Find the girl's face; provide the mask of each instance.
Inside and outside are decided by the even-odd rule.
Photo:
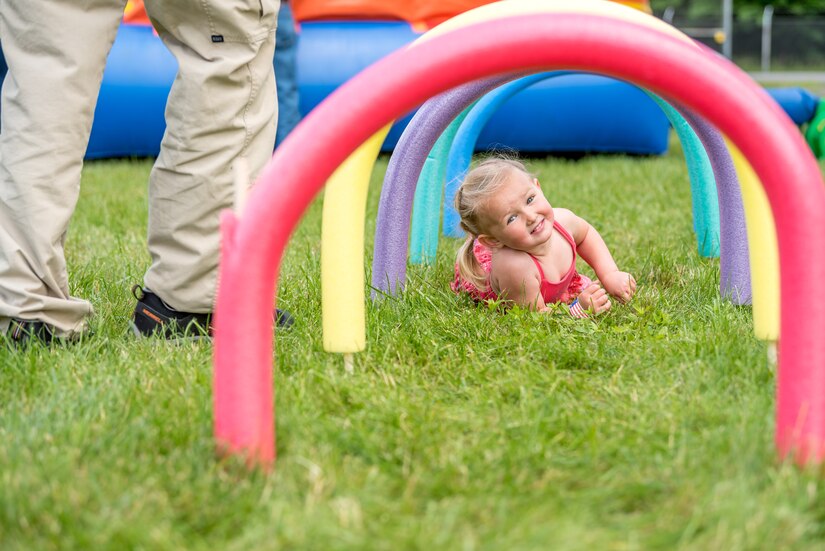
[[[493,248],[504,246],[514,249],[529,252],[540,252],[541,246],[548,243],[553,231],[554,214],[551,206],[543,194],[538,181],[518,170],[513,169],[500,189],[483,205],[482,210],[486,236],[481,236],[484,244]]]

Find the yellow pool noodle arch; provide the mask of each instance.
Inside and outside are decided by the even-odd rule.
[[[340,165],[329,179],[325,187],[322,217],[321,265],[323,317],[322,321],[324,349],[331,352],[352,353],[363,350],[366,346],[365,321],[364,225],[366,205],[370,179],[381,145],[392,126],[388,125],[367,140]]]
[[[761,183],[748,161],[735,145],[726,138],[725,141],[732,158],[740,186],[746,222],[753,303],[752,311],[754,330],[757,338],[768,341],[778,341],[780,324],[779,319],[780,310],[779,293],[780,276],[779,271],[778,246],[775,225],[769,201]]]
[[[325,196],[322,226],[322,301],[325,351],[347,353],[363,350],[365,346],[365,332],[363,264],[364,260],[363,233],[365,222],[365,201],[370,177],[379,150],[368,156],[370,149],[362,145],[344,164],[353,163],[360,168],[346,177],[337,177],[340,169],[329,179],[328,186],[338,187],[341,191],[335,195],[337,202],[339,197],[363,198],[359,207],[347,211],[340,202],[334,208],[326,209],[330,196],[328,190]],[[407,47],[415,47],[416,43],[453,30],[474,24],[511,16],[535,13],[570,13],[607,17],[648,27],[691,43],[691,39],[670,25],[641,11],[616,3],[603,0],[580,0],[574,3],[563,0],[509,0],[485,5],[447,20],[423,35]],[[779,285],[766,290],[753,284],[753,275],[757,270],[769,268],[752,265],[751,270],[754,311],[765,312],[766,316],[775,313],[775,319],[765,322],[765,329],[756,336],[773,335],[767,328],[779,325],[777,309],[762,306],[773,294],[778,302]],[[740,155],[739,161],[745,168],[737,173],[754,173],[755,185],[761,192],[762,186],[746,159]],[[328,236],[345,234],[350,236],[361,235],[357,240],[336,239],[336,245],[324,243]],[[384,129],[369,139],[365,144],[382,143],[388,129]],[[749,240],[749,250],[769,248],[765,244]],[[744,202],[746,219],[750,219],[747,210],[757,208],[752,202]],[[324,260],[325,252],[335,255],[335,259]],[[771,224],[770,230],[776,245],[775,229]],[[778,274],[778,261],[774,258],[773,268]],[[345,280],[340,277],[341,273],[352,274]],[[360,272],[361,280],[353,279]]]

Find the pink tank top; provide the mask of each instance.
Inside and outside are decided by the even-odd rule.
[[[591,281],[588,277],[578,274],[575,269],[576,257],[576,245],[572,237],[558,222],[554,221],[554,226],[570,244],[573,251],[573,260],[569,269],[561,281],[554,283],[546,280],[541,266],[537,258],[530,255],[536,265],[541,279],[540,290],[545,304],[560,302],[568,304],[579,295],[583,289],[590,285]],[[472,283],[461,278],[457,262],[454,269],[454,279],[450,286],[453,291],[457,293],[467,292],[475,301],[483,301],[496,299],[497,295],[488,284],[484,289],[480,289]],[[491,271],[492,261],[492,252],[476,240],[473,249],[476,259],[488,275]]]
[[[553,226],[565,239],[570,244],[573,254],[573,258],[570,267],[562,278],[556,282],[552,282],[546,279],[541,265],[538,259],[534,256],[528,253],[535,264],[538,270],[540,277],[540,290],[545,304],[549,304],[559,302],[569,302],[571,295],[575,296],[579,294],[583,288],[584,283],[583,279],[587,279],[589,285],[589,279],[579,275],[576,270],[576,265],[577,251],[575,242],[571,235],[558,222],[554,220]]]

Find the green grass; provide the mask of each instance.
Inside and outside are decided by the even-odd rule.
[[[692,230],[689,187],[681,153],[677,146],[663,158],[592,157],[579,161],[529,160],[554,205],[570,207],[599,228],[621,266],[635,275],[640,288],[633,302],[591,322],[514,310],[505,314],[458,299],[448,289],[457,240],[443,239],[435,266],[411,266],[407,293],[368,306],[368,348],[356,357],[356,374],[345,375],[341,358],[322,350],[319,274],[321,201],[314,203],[294,236],[283,264],[279,304],[297,315],[296,327],[278,334],[276,376],[278,460],[274,473],[248,472],[235,462],[216,462],[211,434],[211,349],[205,344],[176,345],[127,339],[126,326],[133,304],[128,287],[140,279],[149,262],[145,247],[147,161],[90,162],[84,172],[81,200],[67,242],[73,291],[95,303],[94,337],[70,349],[0,352],[0,543],[2,549],[565,549],[648,550],[821,549],[825,542],[825,487],[818,476],[778,462],[773,450],[774,375],[766,359],[766,345],[753,338],[749,308],[734,306],[718,297],[719,263],[698,256]],[[370,252],[380,184],[387,160],[380,160],[370,195],[366,236]]]

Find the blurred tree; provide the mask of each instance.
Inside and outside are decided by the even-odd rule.
[[[734,0],[734,12],[737,18],[754,19],[759,18],[765,6],[770,5],[774,6],[776,14],[801,15],[825,15],[825,0]],[[651,6],[655,13],[659,14],[666,8],[670,6],[674,7],[678,13],[686,17],[695,17],[718,16],[722,10],[722,0],[651,0]]]
[[[774,61],[786,67],[815,67],[819,70],[825,57],[825,0],[733,0],[734,16],[734,59],[742,62],[747,59],[751,62],[759,59],[762,42],[762,15],[765,7],[771,4],[774,8],[775,17],[772,32],[773,43],[772,56]],[[675,8],[674,21],[677,27],[701,27],[721,25],[723,0],[649,0],[655,15],[661,16],[667,7]],[[710,40],[700,39],[709,46],[716,47]]]

